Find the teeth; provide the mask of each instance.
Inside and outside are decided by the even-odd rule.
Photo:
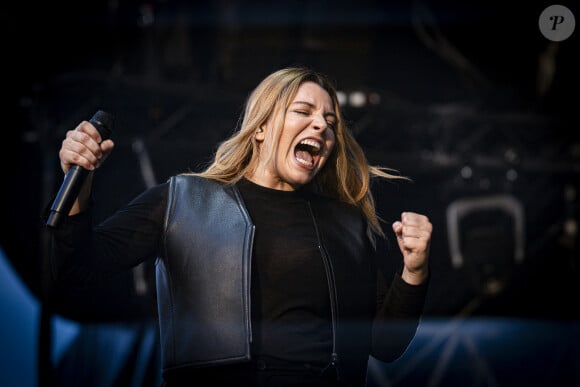
[[[313,140],[309,139],[305,139],[300,142],[300,144],[305,145],[311,146],[312,147],[316,149],[316,150],[320,150],[320,146],[321,147],[319,143]]]
[[[301,158],[297,158],[297,161],[304,165],[308,167],[312,167],[314,164],[313,162],[305,160]]]

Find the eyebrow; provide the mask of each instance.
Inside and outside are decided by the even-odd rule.
[[[316,107],[312,103],[305,101],[295,101],[291,103],[294,104],[303,104],[312,108]],[[336,115],[334,112],[330,112],[330,111],[323,114],[326,116],[331,116],[336,119]]]

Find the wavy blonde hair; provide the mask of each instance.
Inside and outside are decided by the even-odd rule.
[[[358,207],[366,217],[369,230],[379,235],[383,235],[379,217],[376,212],[374,199],[370,189],[371,179],[375,177],[390,179],[407,179],[395,173],[394,169],[369,165],[362,149],[343,121],[335,88],[326,76],[307,68],[299,67],[291,67],[279,70],[267,76],[249,95],[237,130],[226,140],[219,145],[212,162],[204,171],[196,173],[192,172],[183,174],[200,176],[229,184],[233,184],[252,171],[257,162],[259,147],[254,135],[256,131],[272,117],[275,142],[273,149],[277,148],[284,124],[286,112],[301,85],[306,82],[314,82],[327,91],[331,98],[336,119],[335,129],[336,143],[325,165],[308,185],[310,189],[322,195],[329,196]]]

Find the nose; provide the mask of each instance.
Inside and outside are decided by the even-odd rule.
[[[324,116],[320,115],[314,115],[313,121],[312,125],[314,129],[319,130],[323,130],[327,128],[328,124]]]

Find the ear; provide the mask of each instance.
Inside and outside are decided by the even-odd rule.
[[[264,124],[258,128],[255,133],[255,137],[256,141],[260,141],[258,142],[264,141],[265,137],[266,130],[266,125]]]

